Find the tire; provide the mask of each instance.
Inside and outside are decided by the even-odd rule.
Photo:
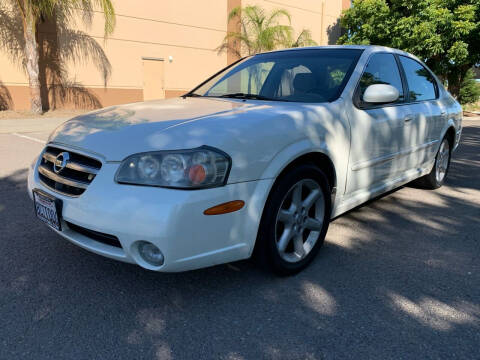
[[[285,276],[297,273],[306,267],[314,258],[323,244],[329,226],[331,211],[331,190],[326,176],[319,168],[312,164],[302,164],[283,175],[277,181],[271,191],[265,206],[258,233],[254,257],[263,267],[267,267],[278,275]]]
[[[444,183],[447,176],[450,165],[451,153],[451,148],[450,143],[446,137],[444,137],[440,145],[439,149],[435,158],[435,162],[433,167],[430,173],[416,180],[415,184],[423,188],[428,189],[437,189],[441,187]]]

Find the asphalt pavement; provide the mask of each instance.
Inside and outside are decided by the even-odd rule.
[[[89,253],[69,243],[35,219],[32,205],[26,191],[26,170],[32,160],[41,150],[50,130],[58,124],[53,119],[43,125],[0,123],[0,359],[371,359],[480,359],[480,120],[465,120],[462,143],[454,157],[446,185],[439,190],[429,191],[406,186],[339,217],[331,224],[324,247],[308,269],[294,277],[280,278],[264,272],[248,261],[178,274],[155,273]]]

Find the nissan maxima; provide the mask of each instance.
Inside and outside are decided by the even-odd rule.
[[[395,49],[373,46],[328,46],[274,51],[244,58],[214,75],[182,97],[109,107],[76,117],[64,123],[52,133],[45,148],[30,167],[28,186],[37,217],[70,242],[95,253],[156,271],[175,272],[201,268],[253,257],[280,275],[297,273],[311,262],[324,242],[330,220],[370,199],[414,180],[424,188],[435,189],[443,184],[448,173],[451,155],[459,143],[463,110],[428,67],[415,56]]]

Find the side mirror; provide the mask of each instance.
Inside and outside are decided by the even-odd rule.
[[[377,104],[386,103],[391,103],[397,101],[399,98],[399,91],[394,87],[390,85],[386,84],[374,84],[369,86],[368,86],[364,93],[363,97],[363,101],[369,103]]]

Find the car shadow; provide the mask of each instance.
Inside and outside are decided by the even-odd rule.
[[[480,267],[479,263],[480,203],[480,126],[464,127],[461,147],[454,156],[446,186],[434,192],[405,187],[365,204],[332,222],[324,247],[310,267],[294,277],[278,278],[245,261],[177,274],[160,274],[97,256],[70,244],[35,219],[25,185],[26,171],[22,170],[0,180],[0,272],[0,306],[2,318],[0,358],[26,357],[31,353],[36,358],[152,358],[164,359],[215,358],[236,359],[259,358],[311,359],[334,358],[447,358],[475,358],[480,340]]]

